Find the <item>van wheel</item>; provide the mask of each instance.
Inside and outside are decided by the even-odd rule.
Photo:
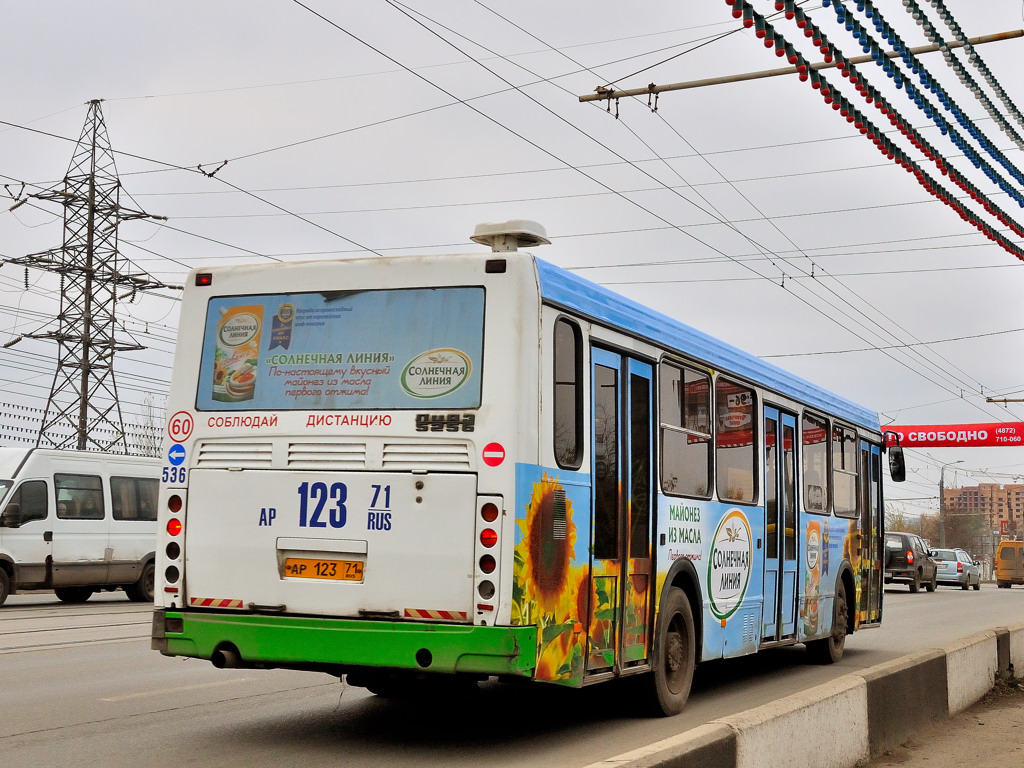
[[[65,603],[74,604],[85,603],[93,593],[93,589],[89,587],[64,587],[55,589],[54,591],[58,599]]]
[[[9,577],[4,569],[0,567],[0,606],[2,606],[10,593],[10,581]]]
[[[142,573],[138,581],[131,585],[125,587],[125,591],[130,600],[138,602],[153,602],[154,598],[155,568],[154,562],[150,561],[143,568]]]

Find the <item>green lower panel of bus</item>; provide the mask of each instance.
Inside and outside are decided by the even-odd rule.
[[[364,667],[448,674],[461,673],[502,676],[532,677],[536,661],[536,628],[437,624],[241,614],[198,613],[157,609],[154,615],[152,646],[166,655],[211,659],[216,651],[230,648],[238,654],[237,664],[241,666],[270,666],[311,669],[321,667]]]

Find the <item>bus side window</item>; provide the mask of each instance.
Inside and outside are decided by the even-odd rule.
[[[553,345],[554,367],[553,440],[555,459],[561,468],[578,469],[582,464],[583,405],[582,370],[583,366],[582,337],[579,327],[574,323],[562,318],[555,322]]]
[[[802,418],[801,427],[802,450],[803,506],[806,511],[828,514],[829,505],[827,455],[828,422],[823,418],[805,413]]]
[[[757,452],[754,415],[755,397],[752,389],[717,376],[716,381],[716,410],[717,416],[716,439],[716,472],[718,496],[723,500],[745,503],[753,503],[757,495],[755,484],[757,460]]]
[[[66,500],[66,514],[57,516],[90,520],[104,519],[104,508],[102,486],[102,479],[98,476],[56,473],[53,478],[59,502]]]
[[[711,494],[712,448],[710,418],[710,375],[694,370],[662,362],[659,372],[660,405],[661,481],[664,492],[669,494],[708,498]]]
[[[832,437],[832,458],[834,501],[834,511],[837,516],[856,517],[858,512],[857,497],[857,438],[854,430],[833,424]]]
[[[48,517],[47,502],[48,495],[45,480],[23,482],[11,497],[0,515],[0,525],[7,527],[18,527],[26,523],[38,520],[44,520]]]

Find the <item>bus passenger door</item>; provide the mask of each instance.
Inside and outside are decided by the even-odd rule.
[[[649,654],[649,626],[652,571],[651,546],[652,466],[652,367],[647,363],[601,349],[592,350],[593,510],[591,552],[591,588],[587,674],[618,672],[627,667],[645,663]]]
[[[882,571],[884,564],[882,549],[883,541],[881,525],[881,448],[861,440],[860,445],[860,465],[859,469],[860,487],[859,507],[861,514],[861,545],[860,578],[861,590],[858,610],[860,624],[875,624],[881,622],[882,592]]]
[[[764,593],[762,616],[762,643],[769,643],[792,637],[795,633],[797,568],[795,478],[796,416],[765,405],[764,416],[765,492]]]

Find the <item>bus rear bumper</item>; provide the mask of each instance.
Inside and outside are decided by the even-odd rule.
[[[250,668],[270,667],[317,670],[337,675],[353,668],[372,668],[427,673],[533,677],[536,660],[537,627],[490,627],[486,626],[225,613],[156,609],[153,616],[152,648],[168,656],[184,656],[220,662],[231,658],[230,666]]]

